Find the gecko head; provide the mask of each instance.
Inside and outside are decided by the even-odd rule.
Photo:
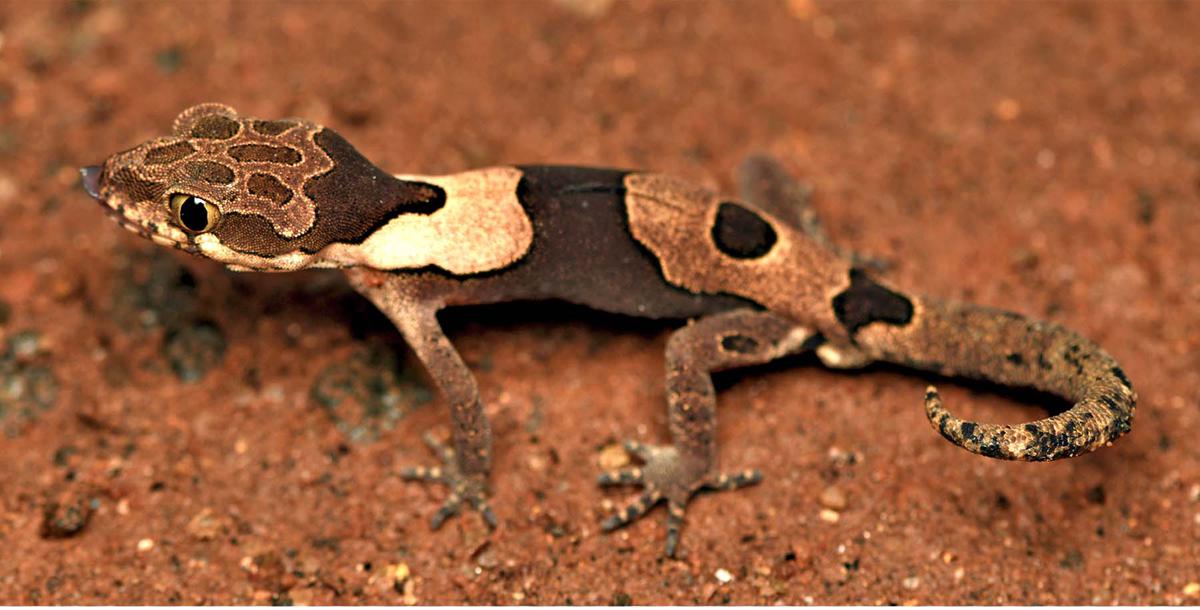
[[[268,232],[283,241],[304,234],[314,224],[317,204],[302,194],[305,181],[332,169],[334,163],[313,139],[321,127],[299,120],[266,121],[240,117],[234,109],[220,104],[203,104],[187,109],[176,118],[169,136],[155,138],[109,157],[102,164],[81,169],[83,186],[120,225],[157,243],[201,255],[237,268],[258,269],[300,268],[306,265],[310,256],[279,247],[269,256],[254,255],[250,242],[257,234]]]
[[[208,103],[187,109],[176,118],[169,136],[155,138],[109,157],[102,164],[81,169],[83,186],[120,225],[155,242],[207,257],[239,270],[292,270],[310,266],[339,266],[347,262],[331,259],[323,252],[331,243],[358,244],[395,215],[437,204],[444,193],[430,185],[400,181],[376,168],[334,131],[303,120],[265,120],[243,117],[226,105]]]

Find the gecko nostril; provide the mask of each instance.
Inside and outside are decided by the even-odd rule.
[[[81,179],[82,185],[85,191],[92,197],[99,200],[101,198],[99,190],[102,171],[101,166],[92,165],[80,169]]]

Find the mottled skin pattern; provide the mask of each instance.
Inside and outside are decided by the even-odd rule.
[[[486,501],[492,436],[474,378],[438,324],[437,312],[449,306],[523,300],[563,300],[618,314],[686,322],[668,341],[666,386],[671,444],[625,444],[644,464],[600,475],[599,483],[642,486],[642,496],[603,522],[604,530],[622,527],[662,501],[668,503],[666,553],[675,555],[688,499],[701,489],[729,490],[759,481],[756,469],[723,473],[717,468],[716,403],[711,373],[814,349],[827,366],[850,369],[878,361],[1050,392],[1075,403],[1064,413],[1019,426],[966,422],[947,413],[934,387],[925,397],[928,420],[946,439],[970,451],[999,459],[1041,461],[1073,456],[1107,445],[1130,429],[1137,395],[1114,359],[1096,345],[1063,327],[996,310],[907,294],[878,282],[859,262],[831,247],[806,200],[806,192],[769,159],[752,157],[740,170],[742,199],[728,199],[686,182],[656,174],[572,167],[497,167],[446,176],[391,176],[373,165],[330,129],[301,120],[267,121],[245,118],[224,105],[206,104],[186,110],[175,122],[171,136],[152,140],[83,170],[84,187],[125,227],[156,242],[201,255],[238,270],[282,271],[311,267],[343,268],[353,286],[391,319],[429,371],[451,406],[452,443],[425,437],[443,464],[403,470],[404,478],[440,482],[451,491],[432,521],[435,528],[469,502],[493,527],[497,521]]]

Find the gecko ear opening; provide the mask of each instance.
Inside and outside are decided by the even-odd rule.
[[[178,137],[214,139],[227,139],[239,134],[241,127],[237,111],[232,107],[218,103],[203,103],[191,107],[185,110],[176,117],[172,126],[172,133]]]

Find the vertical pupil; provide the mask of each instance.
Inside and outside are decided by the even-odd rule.
[[[188,196],[180,206],[179,211],[180,220],[183,225],[190,230],[197,232],[205,230],[208,225],[208,213],[205,204],[193,196]]]

